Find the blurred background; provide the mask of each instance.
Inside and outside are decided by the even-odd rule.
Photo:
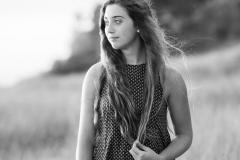
[[[90,0],[86,1],[80,0],[44,0],[40,1],[28,0],[0,0],[0,160],[22,159],[27,160],[56,160],[74,159],[78,128],[80,108],[82,82],[87,69],[93,64],[99,61],[99,41],[98,26],[99,10],[104,0]],[[186,53],[185,57],[173,55],[169,62],[174,67],[181,72],[185,79],[188,89],[190,106],[194,131],[193,143],[190,149],[178,159],[182,160],[199,159],[197,160],[221,159],[240,160],[240,121],[239,117],[240,111],[240,0],[180,0],[176,1],[170,0],[153,0],[160,22],[171,42],[175,43],[180,42],[180,46]]]

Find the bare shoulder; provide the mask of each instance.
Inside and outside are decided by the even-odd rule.
[[[185,82],[181,74],[175,69],[168,66],[166,66],[165,71],[165,87],[169,94],[173,93],[174,91],[175,93],[179,91],[184,92],[186,92],[186,87]]]
[[[90,67],[86,74],[86,76],[90,76],[91,78],[98,79],[100,76],[102,72],[103,68],[103,66],[101,62],[97,62],[99,63],[96,63]]]
[[[103,69],[101,62],[99,62],[95,64],[90,67],[86,73],[86,75],[85,75],[82,87],[82,95],[84,98],[86,94],[87,98],[87,99],[92,98],[93,100],[96,89],[97,86],[96,85],[97,83],[96,82],[98,81]]]
[[[181,74],[175,69],[168,66],[167,65],[165,71],[166,81],[168,81],[170,83],[176,84],[176,82],[181,83],[185,82],[184,81],[184,80]]]

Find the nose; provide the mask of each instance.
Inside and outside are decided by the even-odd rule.
[[[115,33],[115,30],[112,24],[110,22],[106,28],[107,33]]]

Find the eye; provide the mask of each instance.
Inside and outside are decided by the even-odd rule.
[[[121,22],[121,20],[115,20],[116,25],[117,24],[120,24]]]
[[[105,26],[108,26],[109,22],[107,21],[105,21]]]

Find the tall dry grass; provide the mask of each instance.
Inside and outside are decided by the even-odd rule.
[[[11,88],[0,90],[0,148],[0,159],[6,160],[9,159],[43,159],[53,157],[59,159],[73,159],[78,124],[80,103],[81,85],[84,74],[80,75],[72,75],[64,77],[59,76],[55,76],[43,78],[37,78],[25,81]]]
[[[24,81],[13,87],[4,89],[0,89],[0,160],[56,160],[74,159],[77,135],[80,106],[81,86],[84,75],[84,74],[75,74],[67,76],[60,76],[38,77]],[[187,74],[182,65],[179,61],[173,61],[173,65],[177,69],[184,75],[189,91],[189,99],[194,131],[194,136],[193,143],[190,149],[178,159],[181,160],[190,160],[194,159],[201,160],[226,159],[235,160],[240,159],[239,151],[240,149],[240,121],[239,117],[240,113],[240,47],[233,47],[214,51],[203,56],[198,56],[188,57],[186,60],[190,74]]]
[[[184,67],[180,66],[178,62],[174,64],[184,75],[189,88],[190,97],[190,103],[194,132],[194,137],[192,146],[186,153],[179,158],[179,160],[189,160],[193,159],[202,160],[211,160],[215,159],[226,160],[236,160],[240,159],[240,117],[239,119],[240,111],[240,46],[229,48],[223,48],[203,56],[199,56],[189,57],[186,61],[190,70],[188,75],[184,69]]]

